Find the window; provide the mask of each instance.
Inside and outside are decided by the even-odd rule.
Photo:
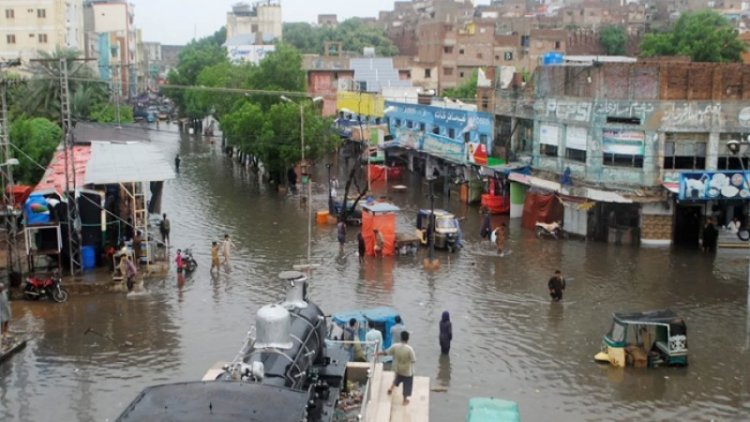
[[[541,155],[552,157],[557,157],[558,153],[558,146],[554,145],[545,144],[541,144],[540,151]]]
[[[5,9],[5,15],[6,19],[14,19],[14,9]]]
[[[719,139],[718,162],[718,170],[745,170],[750,169],[750,167],[748,167],[749,161],[747,154],[744,154],[744,149],[735,155],[728,149],[727,145],[730,140],[740,140],[744,138],[741,133],[721,133]]]
[[[442,69],[444,70],[443,71],[444,75],[448,76],[453,75],[453,68],[446,67]]]
[[[495,60],[498,61],[500,60],[500,56],[499,55],[495,55]]]
[[[395,123],[396,121],[395,125],[397,128],[401,127],[401,121],[400,119],[396,119]]]
[[[424,69],[424,78],[428,79],[431,78],[431,69],[427,68],[429,69]]]
[[[408,129],[412,129],[413,127],[413,121],[409,120],[406,121],[406,126]]]
[[[464,55],[465,52],[463,48],[461,48],[460,50],[459,48],[459,53],[460,55]]]
[[[460,79],[461,78],[464,78],[465,74],[462,70],[459,74]]]
[[[420,122],[419,126],[419,130],[424,133],[426,128],[426,127],[425,123],[421,122]]]
[[[488,96],[484,95],[483,95],[481,100],[482,104],[482,109],[486,110],[487,109],[489,108],[489,100]]]
[[[48,39],[47,34],[38,34],[38,39],[39,43],[47,43],[48,41]]]
[[[527,35],[522,35],[521,38],[521,46],[523,47],[527,47],[527,49],[530,45],[530,37]]]
[[[555,41],[555,49],[558,50],[561,48],[561,42],[559,41]]]
[[[483,54],[481,53],[477,53],[477,58],[479,59],[483,59]]]
[[[37,9],[37,17],[40,18],[46,18],[46,9]]]
[[[448,131],[448,136],[450,139],[454,139],[455,137],[455,129],[451,128],[449,128]]]
[[[513,52],[507,51],[508,52],[504,52],[504,60],[507,61],[512,61],[513,59]]]
[[[603,164],[607,166],[631,167],[638,168],[643,168],[643,155],[618,154],[605,152],[603,155]]]
[[[704,133],[667,133],[664,146],[664,169],[674,170],[679,169],[700,170],[705,169],[706,159],[706,148],[708,135]]]
[[[464,131],[463,136],[464,143],[469,143],[470,141],[470,134],[469,132],[465,132]]]
[[[488,135],[484,134],[480,134],[479,136],[479,140],[481,144],[487,146],[488,144]]]
[[[451,46],[448,46],[444,47],[444,53],[447,54],[452,54],[453,52],[453,47]]]
[[[582,162],[586,163],[586,151],[572,148],[566,148],[566,158],[569,160]]]
[[[432,129],[432,133],[438,135],[440,134],[440,127],[438,126],[434,126]]]
[[[6,40],[7,44],[14,44],[16,43],[16,39],[15,35],[11,34],[7,35],[6,36]]]

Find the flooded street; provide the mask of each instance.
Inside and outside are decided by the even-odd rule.
[[[322,265],[314,274],[309,295],[328,313],[355,307],[394,306],[403,315],[417,355],[417,374],[431,377],[433,386],[446,386],[448,391],[431,393],[431,421],[464,421],[469,397],[492,396],[517,401],[524,421],[637,420],[747,420],[750,416],[750,352],[748,348],[747,259],[742,257],[712,257],[693,251],[630,248],[575,240],[538,240],[517,221],[510,222],[510,255],[500,259],[479,237],[479,208],[440,198],[435,207],[448,208],[462,218],[467,248],[453,255],[438,253],[443,267],[431,274],[422,270],[423,251],[416,257],[377,260],[372,258],[360,266],[356,254],[356,228],[350,228],[345,253],[339,255],[334,226],[314,226],[312,256]],[[29,330],[33,335],[26,349],[0,366],[0,420],[35,421],[55,420],[112,421],[144,387],[160,383],[197,380],[217,361],[231,360],[241,345],[259,307],[282,298],[283,289],[276,275],[306,256],[307,216],[295,197],[278,194],[257,183],[252,175],[222,155],[218,145],[168,132],[162,124],[162,131],[151,131],[152,139],[170,160],[179,151],[183,158],[180,176],[165,185],[164,209],[172,221],[172,248],[192,247],[200,267],[181,288],[173,271],[165,280],[147,283],[148,295],[128,298],[123,294],[73,297],[65,304],[13,302],[13,331]],[[615,369],[592,362],[615,311],[647,310],[669,307],[687,320],[690,356],[688,368]],[[417,206],[428,206],[427,188],[417,180],[404,180],[409,192],[389,194],[401,208],[400,229],[412,231]],[[218,239],[228,232],[236,244],[231,271],[210,277],[210,242]],[[440,358],[437,335],[441,311],[450,310],[455,332],[450,358]],[[570,279],[563,304],[550,304],[545,283],[558,267]],[[314,209],[326,209],[326,186],[315,185]]]

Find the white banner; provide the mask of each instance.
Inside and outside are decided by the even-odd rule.
[[[540,143],[549,145],[558,146],[559,144],[559,126],[552,124],[540,124]]]
[[[588,131],[586,128],[573,126],[567,126],[566,133],[566,148],[586,151],[587,147],[587,139]]]

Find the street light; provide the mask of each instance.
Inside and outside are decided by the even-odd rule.
[[[311,199],[311,183],[310,176],[307,169],[307,165],[305,161],[305,150],[304,127],[304,103],[299,103],[300,119],[301,152],[301,164],[300,168],[302,173],[303,183],[305,182],[305,177],[307,177],[308,194],[307,195],[308,217],[308,231],[307,254],[307,264],[310,265],[311,255],[312,218]],[[292,100],[282,94],[280,97],[282,101],[294,104]],[[322,101],[324,97],[312,97],[312,103],[314,104]]]

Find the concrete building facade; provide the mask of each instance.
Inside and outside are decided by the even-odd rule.
[[[507,134],[508,157],[514,161],[528,162],[534,169],[534,176],[516,178],[517,183],[549,190],[573,204],[589,203],[587,207],[565,206],[566,229],[576,234],[612,242],[664,245],[679,243],[697,244],[705,210],[718,210],[721,225],[736,212],[746,213],[745,196],[704,201],[684,200],[684,176],[696,173],[723,171],[745,174],[748,157],[734,155],[728,147],[730,141],[744,141],[750,133],[750,65],[653,62],[595,64],[591,66],[547,66],[538,68],[534,84],[523,87],[516,85],[497,91],[495,102],[496,125],[501,133]]]
[[[226,26],[227,34],[227,41],[239,35],[254,34],[259,33],[277,40],[281,40],[283,31],[282,24],[282,8],[279,0],[262,0],[252,4],[248,3],[239,3],[234,5],[231,11],[227,13],[227,22]]]
[[[42,51],[50,53],[58,49],[67,49],[82,50],[84,46],[83,7],[83,0],[7,0],[0,3],[0,59],[8,60],[20,58],[24,61],[38,57],[38,52]]]
[[[87,58],[97,59],[95,66],[101,78],[108,81],[113,80],[113,89],[118,91],[120,95],[126,98],[136,96],[138,92],[139,67],[138,62],[138,35],[134,22],[134,5],[124,0],[89,0],[84,4],[85,52]]]

